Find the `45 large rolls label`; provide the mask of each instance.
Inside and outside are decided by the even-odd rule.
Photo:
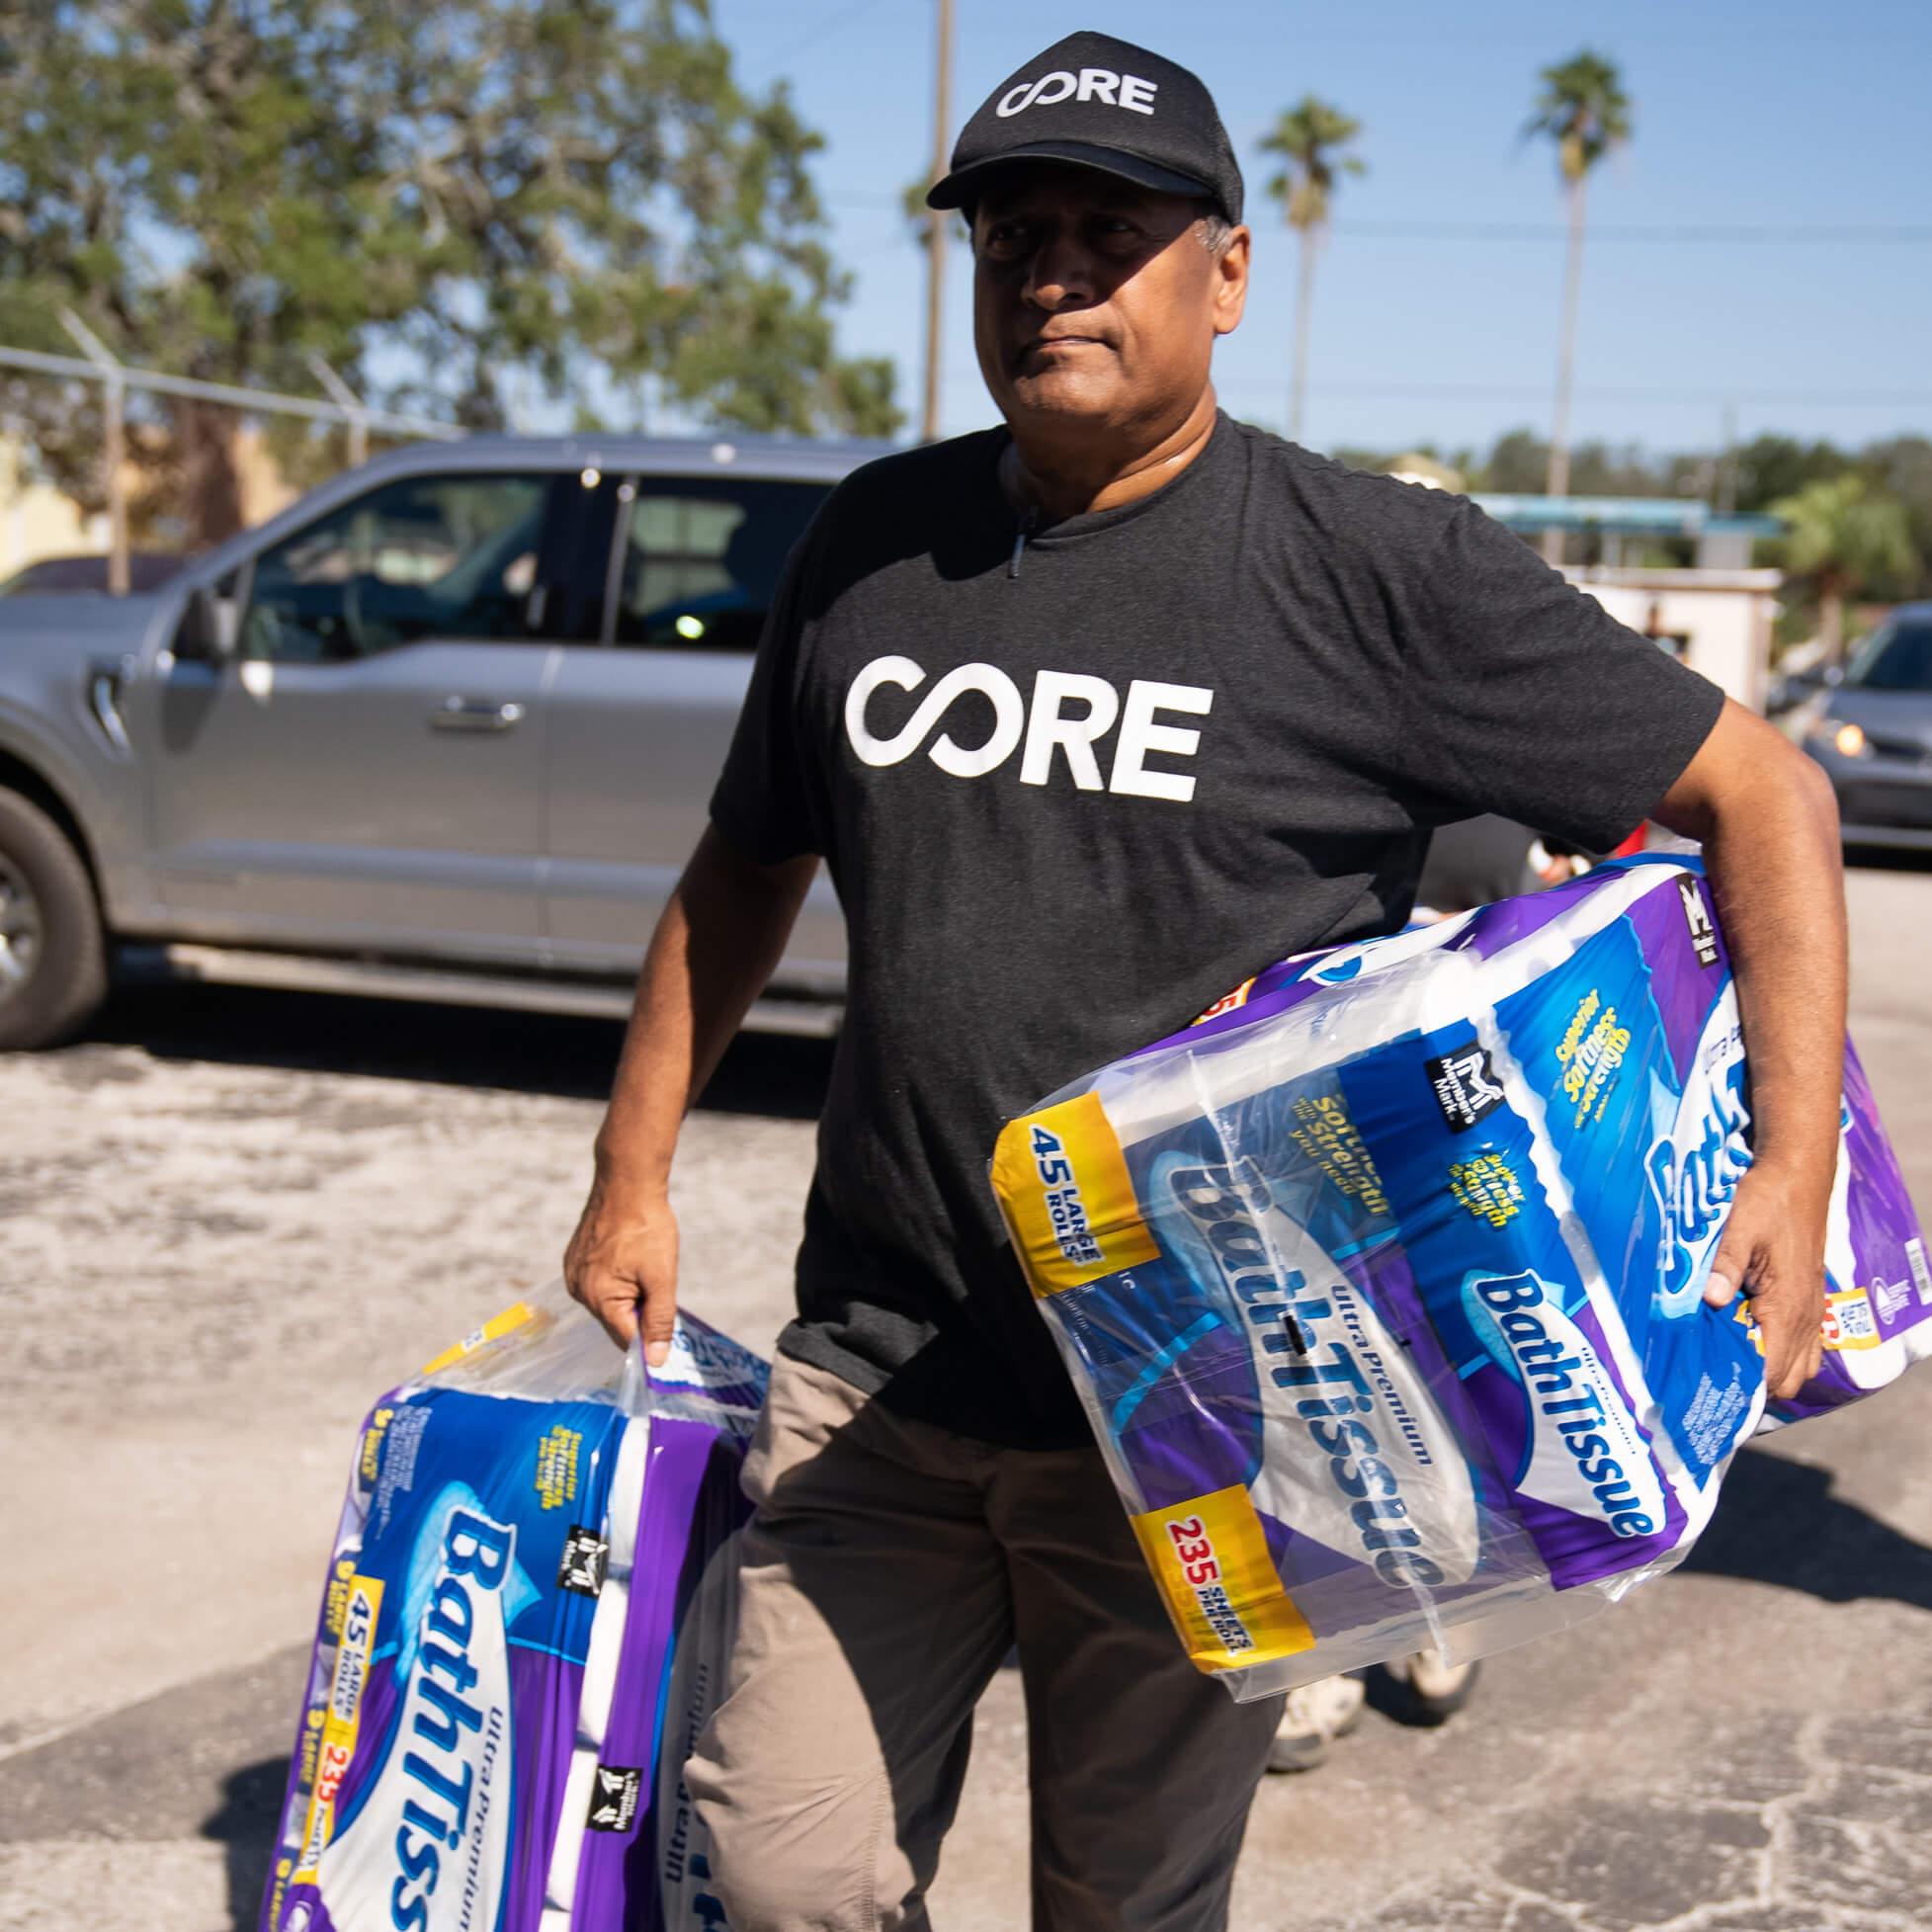
[[[1156,1259],[1159,1252],[1141,1217],[1120,1143],[1097,1096],[1088,1094],[1008,1124],[997,1143],[990,1176],[1036,1296],[1054,1294]]]

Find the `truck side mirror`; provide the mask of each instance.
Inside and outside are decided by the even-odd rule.
[[[176,660],[205,662],[218,668],[235,655],[238,641],[239,618],[233,575],[214,584],[199,586],[191,592],[171,643]]]

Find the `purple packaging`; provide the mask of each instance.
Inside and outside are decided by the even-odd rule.
[[[1828,1230],[1825,1367],[1795,1400],[1766,1404],[1761,1358],[1745,1305],[1720,1312],[1701,1301],[1733,1192],[1751,1157],[1748,1070],[1724,943],[1696,864],[1661,857],[1619,862],[1548,892],[1270,967],[1188,1029],[1066,1087],[1004,1130],[992,1168],[1002,1212],[1177,1627],[1197,1664],[1251,1697],[1427,1646],[1467,1658],[1576,1621],[1680,1561],[1710,1517],[1728,1459],[1746,1436],[1856,1399],[1932,1351],[1932,1286],[1918,1225],[1856,1055],[1848,1051],[1839,1165]]]
[[[681,1767],[715,1695],[733,1624],[740,1463],[763,1398],[767,1365],[692,1316],[680,1315],[669,1362],[647,1373],[636,1348],[622,1358],[557,1284],[477,1330],[373,1408],[360,1437],[331,1560],[261,1932],[562,1932],[573,1924],[634,1932],[707,1932],[723,1918],[711,1887],[711,1848],[682,1786]]]

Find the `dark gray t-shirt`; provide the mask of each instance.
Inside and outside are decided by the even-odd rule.
[[[1135,504],[1055,524],[1026,541],[995,477],[1005,431],[983,433],[871,463],[840,485],[791,560],[711,813],[726,840],[760,863],[822,853],[844,905],[851,945],[848,1020],[838,1041],[798,1266],[798,1314],[780,1347],[943,1427],[1011,1446],[1069,1447],[1090,1434],[1008,1247],[985,1174],[999,1127],[1057,1086],[1184,1024],[1243,979],[1288,953],[1389,931],[1406,917],[1428,832],[1440,822],[1491,809],[1604,850],[1645,818],[1716,722],[1722,695],[1616,622],[1463,498],[1344,468],[1223,416],[1203,455],[1167,487]]]

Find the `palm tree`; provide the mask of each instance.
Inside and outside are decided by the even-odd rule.
[[[1300,442],[1303,424],[1314,260],[1328,222],[1331,199],[1341,172],[1359,176],[1367,171],[1360,158],[1336,153],[1361,132],[1361,124],[1309,93],[1294,108],[1282,112],[1274,128],[1261,141],[1262,150],[1283,156],[1284,168],[1267,182],[1265,192],[1282,204],[1285,219],[1299,234],[1299,265],[1289,429],[1289,439]]]
[[[1554,143],[1568,202],[1568,233],[1556,389],[1547,486],[1550,496],[1567,496],[1569,464],[1568,433],[1588,175],[1599,160],[1629,139],[1632,130],[1631,106],[1615,62],[1587,48],[1540,73],[1542,89],[1522,137],[1548,136]]]
[[[1846,599],[1864,584],[1882,577],[1915,577],[1920,564],[1902,504],[1890,494],[1872,489],[1866,478],[1853,470],[1812,480],[1796,493],[1773,504],[1771,513],[1787,523],[1786,563],[1794,574],[1812,577],[1819,596],[1820,618],[1819,633],[1827,663],[1839,662],[1843,651],[1843,614]]]

